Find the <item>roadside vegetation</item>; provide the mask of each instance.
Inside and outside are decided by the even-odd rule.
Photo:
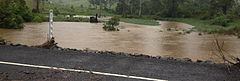
[[[26,4],[25,1],[21,0],[1,0],[0,5],[0,26],[3,28],[22,28],[23,26],[23,22],[31,21],[32,20],[32,16],[31,16],[30,12],[25,4]]]
[[[30,9],[26,6],[26,2],[23,0],[1,0],[0,3],[0,28],[4,28],[15,29],[23,28],[24,27],[23,24],[25,22],[42,22],[42,18],[44,18],[39,14],[32,13]]]

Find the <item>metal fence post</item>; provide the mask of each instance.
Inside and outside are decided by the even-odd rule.
[[[48,36],[48,41],[50,41],[53,37],[53,12],[52,8],[49,12],[49,27],[48,31],[49,29]]]

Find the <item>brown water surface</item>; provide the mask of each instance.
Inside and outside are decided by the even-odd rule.
[[[192,33],[183,35],[178,33],[182,32],[180,30],[186,30],[193,27],[190,25],[182,23],[174,22],[161,21],[159,26],[150,26],[140,25],[125,23],[121,23],[120,27],[120,31],[116,32],[107,32],[102,29],[102,24],[94,24],[79,22],[54,22],[54,34],[56,41],[61,47],[83,49],[88,48],[96,50],[107,50],[121,52],[136,53],[140,53],[155,56],[168,56],[178,58],[190,58],[196,60],[196,59],[207,60],[212,60],[218,63],[220,59],[216,57],[213,53],[213,35],[204,34],[203,36],[199,36],[197,32]],[[29,45],[37,45],[41,44],[46,41],[47,35],[48,23],[46,22],[44,23],[26,23],[24,29],[18,30],[4,29],[0,29],[0,36],[14,43],[17,43]],[[219,41],[225,41],[225,47],[230,53],[236,56],[240,57],[240,50],[238,50],[240,47],[240,40],[233,36],[218,35]],[[166,30],[170,28],[174,29],[171,32]],[[174,31],[178,30],[180,31]]]

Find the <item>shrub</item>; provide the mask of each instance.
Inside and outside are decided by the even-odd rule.
[[[240,24],[238,24],[232,27],[229,27],[228,32],[228,33],[238,36],[240,36]]]
[[[44,21],[45,18],[44,17],[42,14],[33,14],[33,18],[32,22],[36,22],[40,23]]]
[[[115,16],[115,17],[112,18],[105,24],[113,26],[118,26],[120,21],[120,18]]]
[[[118,29],[110,25],[104,24],[104,25],[103,29],[106,31],[118,31]]]
[[[1,21],[0,26],[3,28],[12,28],[10,29],[22,28],[23,27],[23,23],[24,21],[22,17],[18,15],[11,13],[7,13],[9,12],[5,13],[4,13],[0,15],[0,23]],[[1,10],[0,12],[1,14]]]
[[[38,22],[38,23],[42,22],[42,21],[41,17],[37,16],[36,15],[33,19],[33,22]]]
[[[209,12],[204,12],[206,13],[203,13],[199,16],[201,20],[207,20],[212,18],[212,17]]]
[[[216,25],[224,26],[225,27],[229,25],[227,24],[229,24],[231,20],[229,19],[224,15],[225,16],[219,16],[215,18],[211,21],[211,24]]]
[[[112,18],[104,24],[104,25],[103,29],[107,31],[118,31],[120,30],[114,27],[119,25],[120,19],[119,17],[114,17]]]
[[[29,22],[33,21],[33,16],[31,12],[29,14],[25,14],[22,16],[25,22]]]

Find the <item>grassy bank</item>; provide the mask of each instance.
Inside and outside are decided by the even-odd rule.
[[[122,23],[123,22],[136,24],[145,25],[157,26],[160,25],[159,22],[155,21],[157,20],[146,19],[142,19],[130,18],[121,18]]]
[[[240,25],[239,24],[240,20],[234,20],[233,22],[229,23],[229,25],[225,27],[223,26],[217,25],[213,25],[211,22],[211,20],[203,20],[192,18],[166,18],[168,19],[163,19],[161,20],[174,21],[181,22],[189,24],[194,26],[194,29],[201,32],[214,33],[225,33],[223,34],[228,33],[233,33],[234,31],[234,29],[238,29]]]
[[[192,25],[194,26],[194,30],[195,29],[202,32],[214,32],[218,30],[218,29],[222,29],[224,27],[216,25],[211,25],[211,21],[209,20],[202,20],[191,18],[174,18],[173,21],[181,22]]]

